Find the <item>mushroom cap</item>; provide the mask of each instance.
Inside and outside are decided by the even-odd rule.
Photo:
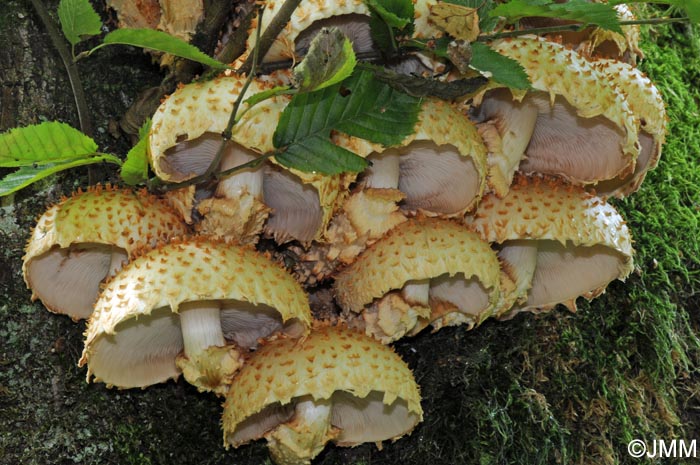
[[[234,317],[226,308],[230,302],[234,309],[244,305],[253,320],[259,315],[264,325],[276,317],[282,325],[288,322],[301,324],[307,332],[311,321],[308,299],[298,283],[279,265],[252,249],[201,238],[196,238],[181,242],[174,242],[158,247],[135,259],[106,285],[95,305],[95,310],[86,329],[86,341],[80,365],[88,365],[88,377],[123,388],[142,387],[177,377],[179,373],[175,363],[176,357],[184,348],[177,312],[181,304],[197,301],[222,301],[222,326],[226,335],[228,323],[235,326]],[[239,335],[233,334],[230,338],[235,340]]]
[[[498,298],[499,288],[499,267],[495,252],[478,235],[451,221],[434,219],[412,219],[395,227],[361,254],[357,260],[337,275],[334,286],[338,302],[343,309],[359,313],[364,307],[392,290],[401,289],[407,282],[438,277],[445,274],[453,276],[461,272],[466,280],[475,276],[483,287],[489,291],[489,304],[493,306]]]
[[[451,212],[448,216],[460,216],[474,207],[484,191],[487,170],[486,157],[487,149],[474,124],[452,104],[438,99],[426,98],[423,102],[419,116],[419,120],[414,129],[414,133],[405,138],[398,148],[402,157],[411,156],[411,144],[416,141],[419,146],[426,143],[434,144],[432,152],[439,156],[440,149],[445,147],[450,154],[457,154],[471,160],[470,172],[455,180],[463,184],[469,182],[474,184],[472,201],[457,211]],[[427,186],[444,180],[445,174],[440,171],[441,167],[438,160],[434,164],[436,169],[432,170],[430,159],[422,156],[411,160],[411,162],[423,165],[422,169],[412,171],[412,177],[415,181],[416,196],[425,197]],[[338,132],[334,138],[334,142],[365,158],[374,153],[383,153],[387,147]],[[417,207],[424,213],[430,215],[436,213],[426,204],[425,208]],[[426,178],[425,174],[433,171],[436,179]],[[441,188],[445,191],[445,186],[439,185],[434,188],[437,192]],[[461,184],[453,190],[460,190]],[[407,200],[410,204],[410,195]]]
[[[290,20],[282,32],[271,46],[265,57],[265,61],[277,61],[295,58],[295,42],[302,32],[311,27],[313,23],[342,15],[370,16],[370,11],[364,2],[356,0],[339,2],[332,0],[302,0],[291,16]],[[435,0],[418,0],[414,2],[414,38],[442,37],[442,32],[429,22],[429,5]],[[284,2],[277,1],[273,2],[266,2],[267,6],[262,21],[262,31],[264,32],[281,8]],[[258,24],[258,17],[256,16],[251,23],[249,30],[246,51],[238,61],[242,63],[253,49],[256,42],[256,31]]]
[[[99,185],[84,192],[80,191],[52,206],[39,218],[26,246],[23,262],[23,274],[27,286],[32,289],[32,299],[39,298],[50,311],[69,315],[74,319],[88,318],[98,294],[98,285],[109,273],[111,253],[123,254],[124,261],[130,258],[141,248],[155,246],[157,242],[173,237],[187,234],[187,227],[174,210],[164,201],[144,191],[135,191]],[[82,254],[88,263],[84,267],[80,264]]]
[[[208,133],[221,134],[227,126],[234,104],[245,82],[245,77],[234,75],[203,82],[196,82],[180,87],[163,102],[153,116],[151,130],[149,134],[149,154],[151,165],[156,175],[167,182],[181,182],[192,178],[201,173],[183,170],[177,163],[173,163],[167,151],[183,141],[192,141]],[[246,148],[259,153],[264,153],[273,149],[272,136],[273,130],[277,125],[281,113],[289,101],[285,96],[278,96],[266,100],[258,104],[248,111],[234,127],[232,140]],[[246,98],[275,86],[275,80],[265,81],[253,79],[245,95]],[[243,103],[238,112],[245,111],[249,106]]]
[[[563,99],[578,116],[587,119],[601,116],[621,132],[620,150],[622,159],[616,163],[617,171],[607,178],[630,173],[634,168],[635,161],[639,153],[638,133],[636,121],[623,92],[616,86],[592,63],[574,51],[540,37],[528,35],[523,37],[497,40],[492,43],[492,47],[498,52],[519,62],[524,68],[530,79],[534,90],[548,93],[551,107],[558,97]],[[595,183],[604,179],[577,179],[573,173],[555,173],[548,174],[565,175],[571,182],[584,183]],[[475,102],[479,104],[488,90],[502,86],[496,83],[492,83],[475,97]],[[528,92],[521,90],[512,90],[514,99],[522,100]],[[492,157],[512,159],[506,155],[493,152]],[[510,161],[511,173],[518,167]],[[496,161],[490,161],[490,165],[501,165]],[[589,139],[594,140],[595,135],[591,135]],[[494,177],[493,168],[489,174]],[[573,148],[577,142],[572,142]]]
[[[660,158],[667,131],[667,120],[664,102],[660,92],[647,76],[638,69],[626,63],[613,60],[601,59],[595,62],[595,66],[604,74],[625,94],[630,107],[639,123],[639,135],[641,146],[640,153],[633,173],[626,177],[617,178],[599,183],[595,187],[596,195],[621,197],[629,195],[639,189],[648,171],[656,167]]]
[[[398,438],[411,432],[422,419],[420,392],[410,369],[392,349],[360,333],[342,328],[326,326],[313,330],[308,337],[297,340],[280,339],[263,344],[236,375],[224,405],[223,419],[224,443],[235,447],[261,437],[279,423],[279,419],[271,424],[264,419],[276,409],[286,406],[298,398],[309,396],[314,400],[330,400],[335,404],[331,415],[333,426],[340,429],[340,434],[333,440],[340,445],[352,446],[364,442],[377,442]],[[354,424],[358,420],[367,419],[376,424]],[[356,412],[355,407],[366,407],[364,411]]]
[[[575,309],[575,299],[582,295],[591,298],[600,294],[612,279],[625,279],[633,269],[633,253],[631,236],[624,220],[612,206],[580,187],[572,186],[551,178],[531,178],[520,176],[515,179],[507,196],[500,198],[493,194],[485,196],[475,214],[464,220],[486,241],[507,245],[509,240],[522,244],[524,239],[539,241],[536,267],[533,276],[528,274],[529,283],[518,282],[518,272],[510,277],[516,281],[512,291],[522,293],[526,291],[540,293],[542,288],[535,286],[535,280],[543,280],[547,274],[545,267],[563,266],[567,261],[571,267],[575,262],[589,271],[589,265],[605,267],[609,272],[601,283],[603,273],[560,268],[551,279],[573,280],[570,293],[562,297],[564,282],[549,285],[556,288],[557,300],[542,303],[529,300],[521,310],[533,308],[549,308],[558,303],[565,303]],[[524,295],[509,296],[502,300],[510,303],[522,299]],[[497,313],[505,312],[509,308],[499,308]]]

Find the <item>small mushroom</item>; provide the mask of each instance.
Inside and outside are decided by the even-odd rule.
[[[224,405],[223,424],[225,445],[237,447],[257,439],[266,438],[273,461],[279,465],[294,465],[309,464],[330,440],[340,446],[353,446],[366,442],[380,443],[386,440],[395,440],[411,432],[422,419],[419,389],[409,368],[393,350],[360,333],[336,327],[320,327],[302,340],[281,339],[262,345],[249,360],[233,381]]]
[[[95,311],[87,327],[85,348],[79,365],[88,365],[87,377],[122,388],[143,387],[177,377],[182,372],[187,380],[201,390],[212,390],[218,393],[225,392],[232,377],[249,351],[257,346],[258,340],[281,333],[296,337],[306,333],[311,322],[307,295],[285,270],[264,256],[248,248],[200,238],[165,245],[152,250],[134,260],[106,285],[95,305]]]
[[[555,175],[581,185],[593,184],[620,176],[624,177],[634,170],[639,148],[637,124],[624,93],[590,62],[574,51],[536,36],[524,36],[520,38],[497,40],[491,45],[496,51],[519,62],[525,69],[532,83],[532,91],[512,91],[513,99],[519,103],[508,103],[508,92],[500,89],[494,84],[476,97],[475,102],[482,105],[473,110],[473,117],[479,123],[484,139],[489,144],[489,184],[500,195],[505,195],[517,169],[526,174],[533,173]],[[536,120],[533,127],[532,118],[536,113]]]
[[[194,194],[195,200],[178,199],[180,205],[196,205],[196,215],[201,218],[196,225],[197,230],[203,234],[233,238],[241,243],[255,243],[263,231],[280,242],[295,240],[306,242],[321,236],[335,207],[336,201],[351,180],[347,175],[327,176],[281,168],[272,160],[258,166],[235,172],[227,176],[211,190],[200,189]],[[194,83],[180,88],[163,103],[154,116],[149,138],[151,162],[157,175],[167,182],[182,182],[204,174],[213,162],[222,142],[221,134],[227,125],[234,103],[245,81],[244,77],[236,76],[222,77],[203,83]],[[223,171],[252,160],[261,154],[273,150],[272,133],[283,110],[289,101],[288,97],[280,96],[263,101],[248,111],[247,104],[243,104],[240,111],[246,111],[234,128],[232,140],[228,142],[217,170]],[[248,90],[247,96],[270,88],[277,81],[271,76],[267,81],[253,80]]]
[[[366,333],[387,344],[407,334],[414,334],[430,323],[437,329],[443,326],[466,323],[472,327],[490,316],[498,301],[500,268],[496,254],[487,243],[461,225],[451,221],[434,219],[413,219],[397,226],[367,249],[349,266],[336,275],[334,285],[337,301],[350,320],[354,314],[359,314]]]
[[[23,273],[26,284],[32,291],[32,300],[40,299],[49,311],[68,315],[74,320],[88,318],[92,312],[93,305],[98,296],[100,285],[104,279],[113,276],[140,248],[155,246],[158,241],[187,234],[187,226],[165,202],[143,191],[122,190],[110,187],[97,186],[85,192],[80,191],[52,206],[39,219],[27,244],[23,261]]]
[[[504,270],[514,284],[511,295],[504,297],[497,312],[511,316],[521,311],[533,311],[548,310],[561,303],[572,310],[576,308],[576,299],[581,296],[591,299],[601,294],[609,283],[616,279],[624,280],[633,269],[633,253],[630,233],[623,219],[611,205],[581,188],[565,184],[561,180],[517,177],[507,196],[500,198],[493,194],[485,196],[474,215],[466,218],[466,222],[485,240],[499,244],[499,257],[504,265]]]

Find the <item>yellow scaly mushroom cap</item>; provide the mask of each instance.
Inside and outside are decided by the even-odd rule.
[[[23,274],[27,286],[32,289],[32,299],[40,299],[50,311],[69,315],[73,319],[87,318],[92,311],[92,305],[97,298],[100,282],[118,269],[141,248],[155,246],[157,242],[188,233],[187,226],[167,203],[144,191],[136,191],[99,186],[84,191],[80,191],[52,206],[39,218],[26,246],[23,262]]]
[[[227,340],[238,341],[238,346],[255,345],[256,340],[280,331],[288,331],[293,326],[295,331],[307,332],[311,321],[308,298],[298,283],[280,266],[261,254],[249,248],[198,238],[182,242],[174,242],[152,250],[134,260],[106,285],[97,302],[86,331],[86,341],[80,365],[88,365],[87,377],[122,388],[143,387],[177,377],[180,371],[176,365],[176,358],[183,350],[179,313],[184,305],[198,301],[219,302],[221,327]],[[217,379],[209,384],[216,385]]]
[[[315,329],[308,337],[297,340],[281,339],[265,344],[251,357],[236,377],[226,398],[223,415],[224,444],[236,447],[264,436],[268,439],[273,457],[278,464],[309,463],[329,439],[342,446],[353,446],[363,442],[378,442],[396,439],[411,432],[422,419],[420,391],[409,368],[391,348],[357,332],[337,327],[326,326]],[[330,407],[327,417],[310,425],[314,430],[306,430],[299,413],[294,419],[294,411],[300,401],[313,402]],[[294,448],[284,447],[285,436],[291,436],[288,432],[299,433]]]
[[[486,241],[502,244],[501,258],[509,244],[521,246],[528,241],[537,241],[536,255],[524,260],[535,260],[537,267],[523,273],[525,262],[506,263],[506,274],[510,265],[516,269],[511,277],[516,283],[517,296],[505,297],[504,302],[522,301],[516,310],[547,309],[560,302],[575,310],[575,299],[582,295],[590,299],[603,292],[608,283],[614,279],[624,280],[633,269],[633,252],[630,232],[624,220],[611,205],[581,188],[566,184],[559,180],[521,177],[516,178],[507,196],[500,198],[492,194],[485,196],[475,214],[465,219],[466,223]],[[558,298],[550,299],[548,287],[557,292]],[[501,307],[499,314],[510,309]],[[529,297],[524,299],[524,292],[529,292]]]
[[[607,196],[624,197],[638,190],[642,183],[648,171],[656,167],[660,158],[667,131],[667,118],[663,99],[659,91],[647,76],[638,69],[626,63],[613,60],[601,59],[595,62],[595,66],[625,94],[630,107],[639,124],[639,136],[641,148],[634,172],[629,176],[601,182],[595,186],[596,195]]]
[[[588,61],[575,51],[537,36],[528,35],[523,37],[496,40],[491,45],[494,50],[519,62],[524,68],[530,79],[533,89],[547,93],[550,100],[550,105],[554,105],[555,100],[559,95],[574,109],[578,116],[585,118],[603,117],[612,123],[622,134],[620,151],[622,158],[611,165],[617,172],[610,176],[618,175],[623,176],[633,171],[639,148],[637,126],[634,115],[623,93],[608,77],[597,69],[593,62]],[[496,148],[490,156],[489,181],[495,191],[502,195],[506,192],[523,153],[502,153]],[[577,183],[593,183],[604,180],[598,178],[591,180],[579,179],[575,173],[551,173],[562,175]],[[502,86],[493,82],[475,97],[475,103],[480,103],[486,91]],[[524,90],[512,90],[513,99],[520,101],[529,93]],[[553,159],[564,157],[568,154],[550,154]],[[589,139],[594,140],[595,136],[592,131]]]
[[[496,254],[485,241],[462,225],[447,220],[429,219],[413,219],[398,225],[366,250],[349,266],[337,275],[334,287],[338,303],[346,312],[365,313],[366,331],[384,342],[389,342],[436,321],[436,327],[465,323],[477,324],[490,315],[499,300],[500,269]],[[418,293],[423,293],[423,298],[410,295],[413,282],[425,287]],[[464,302],[466,294],[471,296],[468,302]],[[430,303],[425,300],[430,292]],[[458,319],[457,314],[466,315]]]

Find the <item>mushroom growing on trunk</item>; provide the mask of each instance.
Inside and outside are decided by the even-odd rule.
[[[306,294],[285,270],[264,256],[248,248],[199,238],[173,243],[154,249],[134,260],[106,285],[97,302],[86,332],[86,341],[80,365],[88,365],[87,377],[122,388],[143,387],[177,377],[182,372],[188,381],[200,389],[224,393],[249,351],[257,346],[259,339],[281,334],[297,337],[307,333],[311,317]]]
[[[472,112],[489,149],[489,185],[500,195],[505,195],[515,172],[557,175],[579,185],[591,185],[633,172],[639,151],[638,126],[623,90],[617,87],[612,80],[579,54],[560,45],[535,36],[525,36],[515,39],[497,40],[491,45],[496,51],[517,61],[524,67],[532,83],[532,91],[510,91],[499,88],[494,84],[475,98],[478,105]]]
[[[179,199],[181,205],[195,204],[200,220],[195,227],[203,234],[233,238],[242,243],[255,243],[263,231],[281,242],[292,240],[308,242],[321,235],[333,211],[336,199],[349,182],[346,175],[328,176],[282,169],[271,160],[257,166],[237,171],[225,177],[212,189],[202,188],[190,194],[195,200]],[[151,162],[155,172],[161,179],[170,182],[182,182],[205,174],[213,162],[222,142],[221,134],[226,127],[235,101],[245,81],[244,77],[236,76],[222,77],[203,83],[194,83],[180,88],[163,103],[155,114],[149,139]],[[289,101],[288,96],[279,96],[263,101],[248,111],[248,104],[242,104],[240,111],[246,111],[234,128],[232,138],[227,144],[215,171],[223,171],[253,160],[260,155],[274,149],[272,135],[282,112]],[[272,88],[275,77],[267,81],[253,80],[245,96]]]
[[[322,327],[315,330],[306,338],[299,340],[281,339],[262,345],[241,370],[234,380],[224,405],[223,424],[225,445],[237,447],[264,436],[274,462],[279,465],[294,465],[309,464],[321,451],[327,442],[332,441],[341,446],[353,446],[366,442],[380,443],[386,440],[395,440],[411,432],[422,419],[419,389],[409,368],[393,350],[360,333],[336,327]]]
[[[486,195],[474,215],[466,218],[466,222],[485,240],[499,244],[499,257],[503,262],[504,270],[515,284],[512,294],[503,298],[498,314],[511,316],[521,311],[535,311],[548,310],[561,303],[574,311],[576,307],[576,299],[581,296],[591,299],[601,294],[609,283],[615,279],[624,280],[633,269],[633,253],[630,233],[623,219],[611,205],[579,187],[568,185],[560,180],[518,177],[506,197],[499,198],[495,195]]]
[[[93,310],[93,305],[98,296],[100,285],[104,279],[115,275],[130,258],[141,248],[155,246],[158,241],[187,234],[188,227],[166,203],[143,191],[138,192],[98,186],[85,192],[80,191],[48,209],[39,219],[27,244],[23,261],[23,273],[26,284],[32,291],[32,300],[40,299],[49,311],[68,315],[74,320],[89,318]]]
[[[351,321],[358,315],[366,333],[385,343],[393,341],[407,334],[413,334],[431,323],[436,328],[465,323],[472,327],[490,316],[498,301],[500,268],[496,254],[487,243],[461,225],[451,221],[434,219],[413,219],[397,226],[361,254],[356,261],[336,275],[334,287],[338,303]]]

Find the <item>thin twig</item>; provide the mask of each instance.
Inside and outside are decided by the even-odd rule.
[[[264,57],[280,33],[289,21],[293,13],[302,0],[286,0],[281,8],[271,21],[265,31],[257,42],[255,47],[258,51],[260,57]],[[238,71],[238,73],[250,73],[255,59],[250,55]],[[259,24],[262,23],[261,18],[258,18]]]
[[[94,133],[93,124],[89,114],[85,96],[80,77],[78,73],[77,67],[62,35],[57,28],[54,21],[47,12],[40,0],[31,0],[32,5],[43,25],[47,31],[53,45],[57,50],[66,69],[77,109],[78,117],[81,131],[92,138]]]

